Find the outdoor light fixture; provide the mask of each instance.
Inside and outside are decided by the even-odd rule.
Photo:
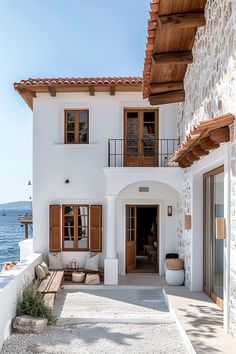
[[[67,178],[65,181],[65,184],[69,184],[70,182],[69,178],[68,180]]]
[[[225,219],[222,217],[220,217],[215,219],[216,231],[216,239],[221,240],[225,239],[226,235],[225,224]]]
[[[172,206],[168,206],[167,209],[167,214],[168,216],[172,216]]]
[[[189,214],[185,214],[184,219],[184,228],[187,230],[191,229],[191,215]]]
[[[28,186],[31,186],[31,181],[29,179]]]

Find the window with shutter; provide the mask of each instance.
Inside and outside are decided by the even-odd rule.
[[[90,208],[90,233],[89,231],[90,239],[90,251],[97,252],[102,252],[102,206],[100,205],[91,205]]]
[[[59,252],[61,249],[61,244],[60,240],[61,236],[61,206],[59,205],[50,205],[50,239],[49,246],[50,252]]]

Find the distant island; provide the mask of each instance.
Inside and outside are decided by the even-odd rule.
[[[5,211],[10,210],[31,210],[32,208],[32,202],[30,201],[15,201],[17,202],[5,203],[0,204],[0,209],[3,209],[3,207]]]

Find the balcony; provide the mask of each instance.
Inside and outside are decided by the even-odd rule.
[[[145,138],[141,139],[131,138],[126,139],[108,139],[108,167],[173,167],[178,166],[177,164],[169,163],[169,158],[176,150],[179,143],[179,139],[157,139]]]

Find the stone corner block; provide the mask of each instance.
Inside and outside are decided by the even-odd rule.
[[[48,320],[44,318],[40,318],[24,315],[26,316],[17,316],[14,321],[13,324],[13,329],[20,333],[37,333],[35,334],[41,333],[46,330],[47,326]]]

